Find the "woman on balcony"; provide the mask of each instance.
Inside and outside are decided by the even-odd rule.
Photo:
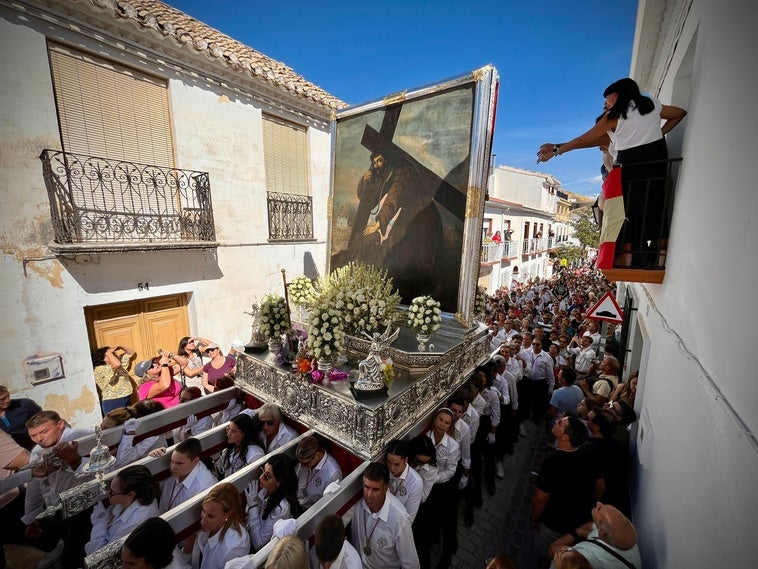
[[[624,165],[622,172],[623,198],[627,221],[622,231],[623,237],[622,249],[616,259],[616,266],[632,266],[632,250],[639,251],[649,242],[653,252],[640,258],[641,264],[655,264],[658,258],[658,247],[664,247],[668,229],[665,222],[665,200],[664,185],[668,155],[665,137],[686,115],[686,111],[679,107],[663,105],[654,97],[642,95],[636,82],[629,78],[623,78],[609,85],[603,94],[605,98],[604,111],[590,130],[566,143],[544,143],[539,150],[537,163],[545,162],[554,157],[579,148],[599,147],[612,148],[616,153],[615,165]],[[650,162],[654,164],[634,165]]]

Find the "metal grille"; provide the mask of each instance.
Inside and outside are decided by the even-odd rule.
[[[40,154],[50,204],[56,242],[65,244],[115,242],[140,243],[153,242],[216,241],[208,173],[113,160],[47,149]]]
[[[268,192],[267,197],[269,229],[269,241],[297,241],[313,239],[313,220],[312,197],[308,196]]]

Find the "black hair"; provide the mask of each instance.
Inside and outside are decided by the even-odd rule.
[[[267,464],[271,466],[275,478],[279,485],[276,490],[269,495],[264,509],[262,515],[262,519],[267,519],[273,509],[280,504],[283,499],[287,500],[290,506],[291,517],[297,518],[301,511],[301,507],[296,497],[297,487],[297,479],[294,466],[292,460],[287,455],[281,454],[274,454],[268,459]]]
[[[566,383],[570,385],[574,384],[576,380],[576,372],[573,368],[567,367],[562,367],[560,371],[561,375]]]
[[[366,468],[363,473],[363,477],[367,478],[368,480],[382,482],[386,485],[389,485],[390,479],[389,469],[385,463],[381,462],[371,462]]]
[[[150,505],[157,496],[157,488],[150,470],[145,465],[131,465],[117,472],[116,477],[118,477],[123,485],[123,493],[135,492],[135,500],[142,505]]]
[[[128,549],[134,556],[145,561],[155,569],[160,569],[168,567],[172,563],[175,544],[175,534],[170,524],[159,516],[147,519],[134,529],[125,540],[123,547]]]
[[[230,422],[235,424],[243,434],[243,439],[240,445],[238,456],[240,460],[246,465],[247,452],[249,445],[258,443],[258,440],[261,429],[261,423],[257,416],[253,418],[243,412],[230,420]],[[234,444],[228,444],[224,459],[224,469],[230,465],[232,452],[234,449]]]
[[[395,439],[389,442],[386,452],[386,454],[393,454],[407,459],[409,455],[409,443],[400,439]]]
[[[181,442],[174,448],[174,452],[178,452],[193,460],[200,457],[202,453],[202,447],[200,441],[193,437],[191,437]]]
[[[424,435],[419,435],[410,440],[409,445],[409,455],[414,457],[418,455],[430,456],[431,458],[429,464],[433,466],[437,466],[436,457],[436,449],[433,443],[429,437]]]
[[[633,102],[640,115],[645,115],[653,111],[655,106],[651,98],[641,95],[639,87],[633,79],[629,78],[622,78],[609,85],[604,91],[603,96],[606,97],[611,94],[616,93],[618,97],[616,103],[607,111],[606,116],[611,119],[620,117],[626,119],[631,104]]]
[[[330,514],[322,518],[315,530],[314,541],[316,555],[319,561],[324,562],[331,562],[335,560],[339,554],[343,546],[345,539],[345,528],[341,517],[336,514]]]

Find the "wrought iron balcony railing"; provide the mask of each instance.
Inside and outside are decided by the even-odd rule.
[[[313,217],[312,196],[268,192],[267,197],[268,207],[269,241],[300,241],[313,239]]]
[[[49,199],[56,243],[64,245],[86,244],[97,245],[119,244],[128,246],[146,244],[170,246],[183,243],[215,243],[215,230],[208,173],[115,160],[47,149],[40,154]]]
[[[502,258],[512,258],[517,256],[519,250],[519,246],[520,246],[518,241],[503,241],[504,250],[503,248]]]

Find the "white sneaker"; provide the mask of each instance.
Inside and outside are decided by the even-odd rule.
[[[524,423],[521,423],[519,426],[519,432],[520,436],[524,437],[528,436],[527,435],[526,429]]]
[[[503,465],[501,461],[497,461],[495,465],[495,473],[497,478],[499,479],[503,479],[504,477],[504,469]]]

